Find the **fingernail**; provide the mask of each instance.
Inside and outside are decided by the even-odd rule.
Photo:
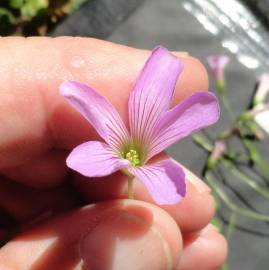
[[[202,194],[203,193],[210,193],[211,191],[210,187],[203,181],[198,177],[190,171],[188,169],[184,168],[184,171],[189,182],[191,182],[198,192]]]
[[[105,217],[93,228],[91,228],[89,232],[80,243],[80,254],[83,261],[83,269],[96,269],[125,270],[154,269],[158,270],[173,269],[173,263],[167,247],[167,243],[155,226],[140,216],[123,210],[121,211]]]

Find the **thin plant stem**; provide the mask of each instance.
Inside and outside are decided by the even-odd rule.
[[[266,177],[267,182],[269,182],[269,169],[267,165],[263,160],[254,143],[246,139],[243,139],[242,141],[243,143],[250,155],[250,157],[252,160],[259,168],[265,175],[268,179]]]
[[[133,195],[134,191],[133,189],[134,185],[134,178],[131,174],[129,177],[128,175],[128,197],[129,199],[133,199],[134,195],[133,197],[134,193]]]
[[[238,215],[244,216],[250,218],[257,220],[268,222],[269,222],[269,215],[261,214],[250,210],[244,209],[238,206],[232,202],[224,191],[218,186],[209,172],[207,172],[205,176],[206,179],[208,183],[211,187],[217,194],[219,197],[224,203],[228,209],[234,212]]]
[[[222,159],[222,161],[224,161],[224,165],[230,169],[231,167],[231,172],[253,189],[262,196],[266,199],[269,200],[269,192],[263,187],[246,175],[238,169],[235,167],[233,163]],[[212,144],[202,136],[197,134],[198,135],[193,136],[193,138],[196,143],[197,144],[204,149],[209,152],[211,152],[213,148]],[[230,154],[226,153],[227,157],[229,157],[229,155]]]
[[[220,95],[220,97],[224,106],[224,107],[228,113],[231,120],[233,120],[235,117],[235,115],[232,109],[229,101],[226,95],[223,93],[224,94]]]
[[[223,164],[224,164],[226,168],[230,170],[232,174],[236,176],[242,181],[257,192],[260,195],[269,201],[269,192],[265,189],[267,188],[262,186],[238,169],[230,162],[226,160],[223,160]]]
[[[252,110],[246,111],[246,115],[249,117],[255,117],[256,115],[265,111],[268,111],[269,109],[269,103],[264,104],[261,108],[255,108],[255,106]]]
[[[236,221],[237,216],[235,212],[231,212],[230,218],[229,219],[229,223],[226,234],[226,238],[229,242],[229,240],[235,227]]]
[[[203,135],[199,134],[194,134],[192,137],[195,143],[202,148],[208,152],[214,151],[213,150],[213,146]]]
[[[223,266],[222,265],[221,270],[228,270],[228,266],[226,262],[225,262]]]

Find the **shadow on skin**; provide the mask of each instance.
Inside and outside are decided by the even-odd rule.
[[[53,188],[54,189],[41,190],[26,186],[9,179],[6,177],[0,175],[0,209],[12,218],[18,225],[27,224],[33,220],[44,214],[44,212],[50,212],[53,214],[64,212],[69,209],[82,205],[79,197],[72,187],[67,182],[60,186]]]
[[[141,237],[148,232],[153,222],[153,215],[149,210],[143,207],[139,206],[124,205],[124,201],[109,201],[111,202],[101,203],[97,205],[88,206],[74,211],[69,214],[53,220],[48,221],[40,227],[34,228],[18,237],[15,241],[20,241],[34,243],[38,241],[44,242],[47,247],[38,254],[38,252],[33,254],[36,258],[29,270],[42,270],[55,269],[68,270],[73,269],[81,263],[83,265],[82,269],[112,269],[116,244],[119,241],[127,241],[137,239]],[[95,242],[96,246],[91,245],[87,245],[87,240],[82,240],[92,232],[100,230],[105,226],[110,230],[106,231],[105,238]],[[87,258],[85,262],[80,261],[82,257]],[[112,219],[113,228],[109,229],[111,221]],[[98,231],[98,239],[103,238]],[[92,255],[91,248],[94,248],[94,256]],[[96,263],[98,263],[98,268],[94,268]],[[98,224],[101,224],[100,229]]]

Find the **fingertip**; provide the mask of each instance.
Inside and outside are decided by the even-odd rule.
[[[227,242],[225,238],[215,228],[209,224],[202,230],[199,233],[185,237],[184,242],[184,247],[183,251],[182,256],[178,270],[189,270],[196,269],[203,270],[214,269],[218,269],[225,261],[227,257],[228,249]]]
[[[153,269],[157,270],[170,269],[174,269],[178,263],[182,248],[182,244],[181,235],[176,224],[168,214],[159,208],[150,204],[133,200],[123,200],[123,209],[115,215],[109,217],[92,230],[83,240],[80,247],[85,269],[111,269],[119,270],[128,269],[132,270],[141,269]],[[107,243],[113,243],[114,247],[114,253],[113,262],[111,265],[106,259],[106,252],[103,245],[97,243],[104,243],[104,241]],[[118,240],[116,245],[113,239],[116,237]]]
[[[188,233],[197,231],[201,229],[207,225],[210,221],[214,215],[215,211],[215,203],[214,199],[210,193],[207,192],[200,194],[192,184],[187,181],[187,191],[186,196],[180,203],[173,206],[163,206],[163,209],[170,213],[176,221],[184,233]]]
[[[193,94],[198,91],[207,91],[208,89],[208,75],[205,67],[201,62],[201,61],[194,57],[190,55],[186,57],[187,56],[181,57],[179,54],[179,58],[182,60],[184,64],[184,68],[176,87],[176,92],[174,100],[172,105],[174,106],[175,105],[180,101]]]
[[[115,200],[86,207],[49,221],[43,225],[31,229],[11,241],[0,250],[0,261],[4,266],[22,270],[35,268],[42,269],[105,269],[125,270],[152,269],[156,270],[175,269],[179,259],[182,249],[182,240],[180,232],[174,220],[164,211],[156,206],[146,203],[133,200]],[[15,258],[12,254],[18,254]]]
[[[190,66],[189,71],[191,74],[191,67],[193,67],[192,74],[193,80],[195,76],[195,80],[196,78],[195,85],[194,85],[196,90],[199,91],[207,91],[208,89],[209,82],[208,79],[208,75],[207,70],[204,64],[198,58],[191,56],[189,57],[188,58],[189,64]]]
[[[189,232],[199,231],[208,224],[214,215],[215,211],[215,201],[208,188],[201,189],[201,187],[194,186],[188,179],[190,176],[188,169],[184,169],[187,176],[187,188],[186,197],[178,203],[174,205],[164,205],[160,207],[168,212],[173,218],[184,233]],[[127,181],[125,176],[122,173],[118,172],[114,174],[103,178],[102,180],[98,179],[88,179],[76,174],[75,178],[73,183],[88,203],[89,202],[102,201],[108,199],[126,198],[127,194]],[[143,184],[139,181],[135,179],[134,186],[134,197],[139,200],[149,202],[153,204],[155,203]],[[163,154],[161,158],[165,157]]]

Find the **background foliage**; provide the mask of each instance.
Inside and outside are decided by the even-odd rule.
[[[23,35],[27,36],[32,35],[46,35],[49,30],[67,15],[74,11],[87,0],[1,0],[0,7],[0,35],[4,36],[11,35]]]
[[[207,153],[207,157],[203,165],[203,177],[211,188],[216,201],[217,209],[217,214],[211,223],[215,224],[230,243],[233,232],[237,229],[261,237],[268,237],[269,211],[268,213],[269,199],[269,181],[268,150],[269,132],[269,73],[263,73],[258,77],[248,103],[239,113],[231,102],[231,94],[232,88],[226,86],[230,86],[228,75],[227,85],[224,70],[229,61],[224,65],[220,63],[223,57],[229,58],[228,56],[220,55],[214,55],[215,60],[214,65],[207,60],[211,72],[215,81],[215,85],[222,109],[222,115],[228,116],[230,120],[227,125],[214,135],[203,131],[193,136],[193,141]],[[229,269],[227,263],[220,269],[225,270]]]

